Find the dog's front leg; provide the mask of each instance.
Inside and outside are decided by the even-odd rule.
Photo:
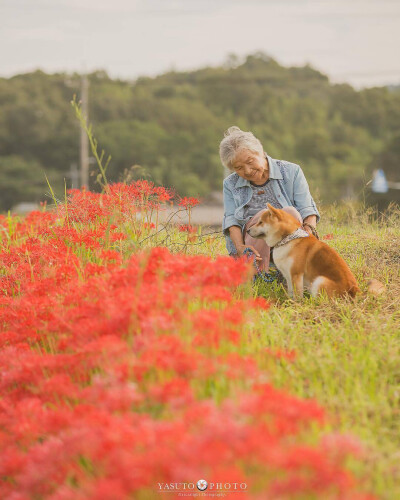
[[[278,266],[278,270],[280,271],[284,278],[286,282],[287,288],[287,292],[290,298],[294,298],[294,292],[292,276],[290,271],[286,268],[281,267],[280,269]]]
[[[293,294],[292,297],[301,298],[303,297],[303,293],[304,289],[303,279],[304,275],[302,274],[291,275],[291,282]]]
[[[290,298],[294,298],[294,291],[293,289],[292,278],[290,274],[287,276],[284,275],[284,276],[286,280],[287,286],[288,296],[289,294]]]

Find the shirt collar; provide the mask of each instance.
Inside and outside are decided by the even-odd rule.
[[[270,179],[283,179],[282,175],[278,166],[275,159],[271,158],[270,156],[265,153],[265,157],[268,159],[269,169],[270,169],[269,176]],[[238,179],[235,185],[236,188],[246,186],[251,186],[250,181],[239,176],[238,175]]]

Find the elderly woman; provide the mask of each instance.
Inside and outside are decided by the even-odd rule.
[[[270,249],[264,240],[256,239],[247,234],[247,229],[256,223],[268,203],[277,208],[284,209],[293,215],[302,223],[305,230],[311,234],[315,228],[320,216],[309,190],[307,182],[300,166],[286,161],[274,159],[265,153],[261,143],[251,132],[245,132],[236,127],[229,127],[220,145],[220,157],[223,165],[233,172],[223,181],[224,210],[223,229],[226,239],[226,244],[229,254],[233,256],[241,256],[247,246],[255,253],[260,270],[268,271],[270,258]]]

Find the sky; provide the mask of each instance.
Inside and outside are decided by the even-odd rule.
[[[257,51],[264,52],[286,66],[300,66],[308,64],[328,75],[333,82],[347,82],[358,88],[386,84],[400,84],[400,0],[0,0],[0,76],[7,77],[40,69],[47,73],[104,70],[113,78],[134,79],[140,76],[154,76],[169,70],[187,70],[220,65],[231,52],[241,57]]]

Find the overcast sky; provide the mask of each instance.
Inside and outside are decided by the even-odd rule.
[[[308,63],[330,76],[333,81],[346,81],[358,87],[400,82],[400,0],[0,0],[0,76],[10,76],[39,68],[47,72],[105,69],[113,77],[132,79],[142,75],[156,75],[172,68],[179,70],[221,64],[230,52],[240,56],[257,51],[264,51],[285,65],[301,65]]]

